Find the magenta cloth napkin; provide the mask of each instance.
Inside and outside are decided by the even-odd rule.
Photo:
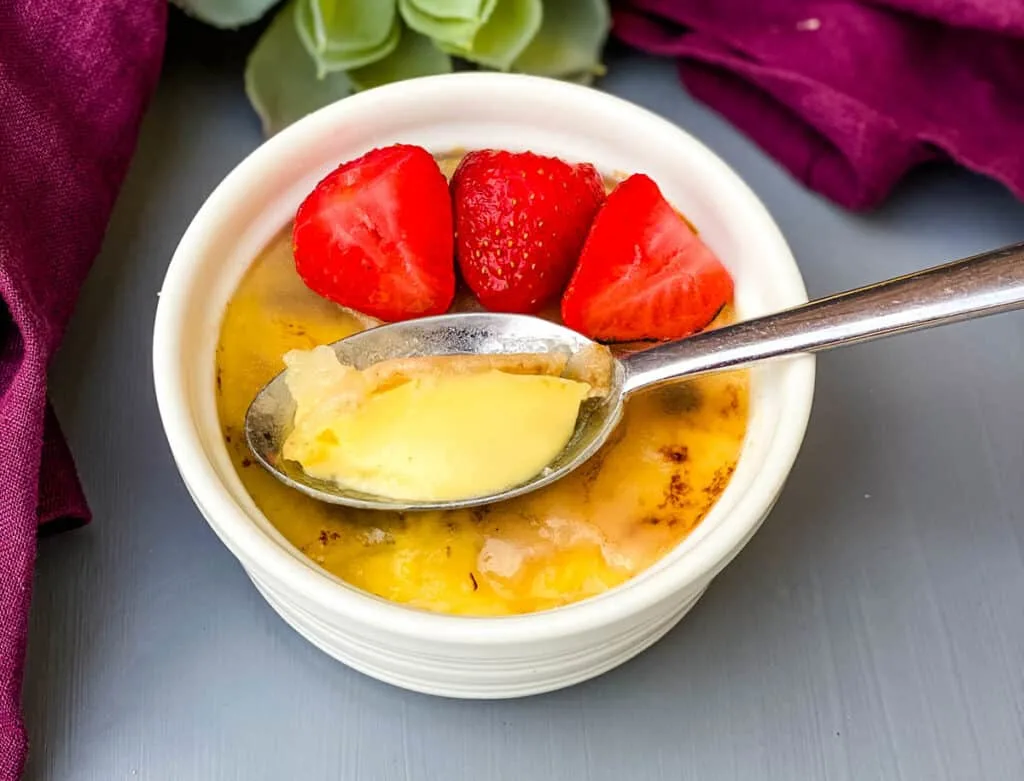
[[[1024,0],[621,0],[615,8],[614,33],[623,41],[645,51],[678,58],[681,78],[689,91],[741,129],[806,185],[850,209],[868,209],[880,203],[909,168],[929,160],[948,159],[1004,183],[1017,197],[1024,198]]]
[[[167,0],[0,0],[0,779],[18,779],[24,767],[26,739],[20,713],[20,693],[38,525],[64,520],[71,524],[88,522],[89,514],[67,446],[46,397],[47,366],[62,337],[83,279],[100,246],[109,214],[135,144],[141,113],[157,82],[163,50]]]

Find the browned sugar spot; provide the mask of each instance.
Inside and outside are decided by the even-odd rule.
[[[674,473],[671,477],[664,493],[663,500],[657,509],[676,508],[682,507],[685,503],[687,494],[691,491],[690,486],[679,473]]]
[[[658,400],[665,412],[671,415],[678,415],[695,410],[700,406],[702,400],[700,394],[691,383],[679,383],[662,386],[656,390]]]
[[[721,411],[722,417],[729,417],[737,413],[740,407],[739,392],[736,386],[732,385],[727,385],[724,391],[725,397],[725,404]]]
[[[340,538],[340,532],[332,531],[325,529],[321,529],[318,536],[319,541],[323,546],[327,546],[330,542]]]
[[[670,445],[661,448],[659,451],[663,458],[670,462],[678,464],[687,461],[689,456],[687,447],[682,445]]]
[[[729,466],[719,468],[715,473],[710,484],[704,488],[704,492],[712,501],[718,497],[724,490],[728,483],[734,470],[734,466]]]

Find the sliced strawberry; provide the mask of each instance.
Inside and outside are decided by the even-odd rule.
[[[292,232],[296,268],[306,285],[318,294],[337,303],[388,322],[444,313],[453,299],[455,287],[453,223],[447,182],[435,159],[424,148],[400,144],[374,150],[333,170],[299,206]]]
[[[590,164],[572,165],[559,159],[529,153],[483,150],[466,154],[452,178],[452,192],[456,229],[456,255],[462,276],[482,305],[490,311],[535,313],[559,296],[572,272],[592,220],[604,197],[604,186],[599,172]]]
[[[684,337],[706,327],[733,295],[733,281],[728,271],[662,195],[657,185],[646,175],[634,174],[614,188],[592,224],[577,267],[561,301],[563,323],[591,338],[603,341],[664,340]]]

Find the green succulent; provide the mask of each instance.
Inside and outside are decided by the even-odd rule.
[[[609,0],[289,0],[279,8],[249,57],[245,77],[246,91],[269,136],[307,113],[356,91],[407,78],[445,73],[466,66],[539,75],[587,83],[603,72],[600,56],[610,28]],[[187,12],[218,27],[236,27],[260,19],[278,0],[174,0]]]

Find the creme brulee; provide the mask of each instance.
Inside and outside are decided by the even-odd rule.
[[[514,373],[490,367],[488,356],[444,356],[404,359],[402,372],[381,373],[382,363],[363,370],[341,364],[330,346],[319,346],[310,351],[294,350],[285,355],[285,381],[296,404],[293,427],[284,444],[283,457],[297,462],[308,475],[358,491],[397,500],[432,501],[456,500],[497,493],[523,483],[540,473],[561,452],[572,436],[581,404],[592,388],[586,383],[545,373]]]
[[[306,350],[338,340],[368,326],[366,320],[343,310],[307,289],[294,270],[288,232],[282,232],[253,263],[227,306],[217,349],[217,403],[224,438],[242,483],[266,517],[293,544],[320,566],[355,586],[392,601],[427,610],[464,615],[508,615],[547,609],[596,595],[642,572],[679,544],[697,526],[726,487],[739,456],[747,425],[748,384],[746,371],[722,373],[638,394],[630,399],[614,439],[578,471],[537,492],[504,502],[461,511],[412,513],[362,511],[320,503],[285,486],[253,461],[242,436],[245,409],[260,387],[285,368],[282,357],[291,350]],[[504,429],[504,448],[520,447],[531,432]],[[732,318],[727,309],[718,322]]]

